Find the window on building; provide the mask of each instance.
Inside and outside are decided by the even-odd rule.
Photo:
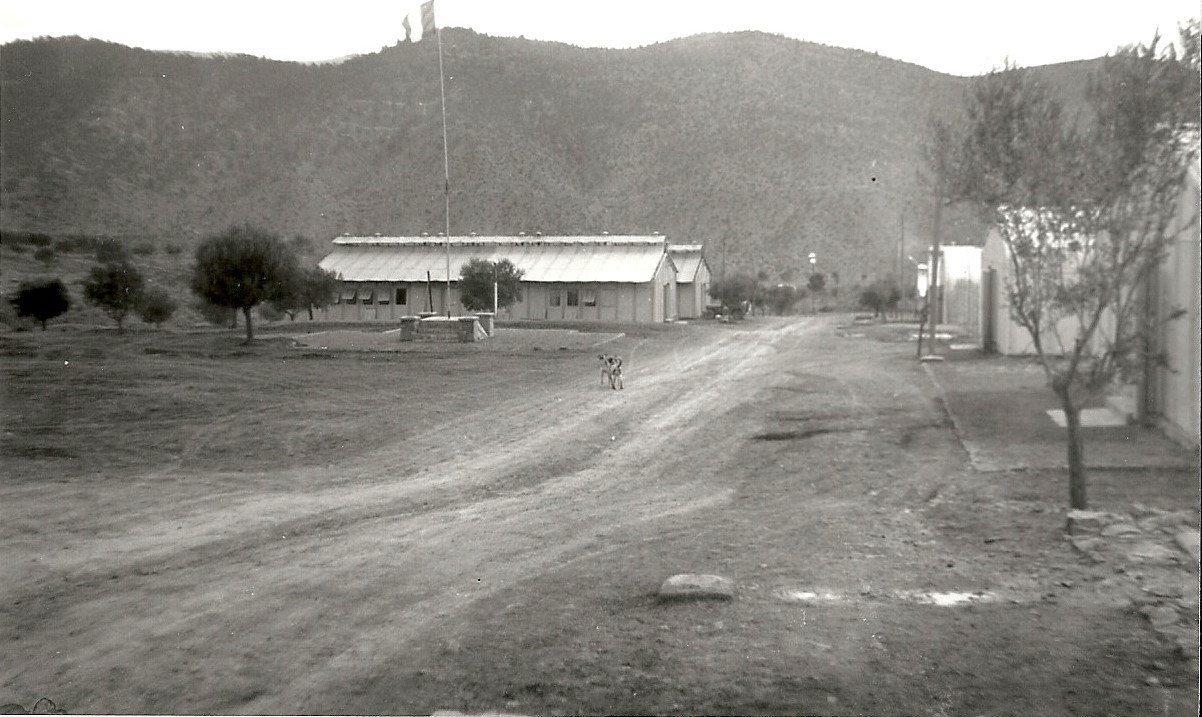
[[[369,305],[374,303],[374,292],[372,287],[364,287],[359,290],[359,299],[361,304]]]
[[[574,307],[579,305],[579,291],[574,289],[568,289],[567,292],[567,306]]]
[[[376,298],[378,303],[382,305],[390,304],[392,295],[390,288],[386,287],[379,287]]]
[[[597,298],[595,290],[586,289],[581,291],[581,301],[583,306],[588,307],[595,307],[597,304]]]
[[[551,290],[548,295],[548,305],[552,307],[557,307],[561,306],[561,292],[557,290]]]
[[[399,305],[407,305],[407,288],[398,287],[395,291],[395,303]]]
[[[344,287],[341,291],[341,303],[351,304],[355,302],[356,294],[356,289],[353,286],[349,287]]]

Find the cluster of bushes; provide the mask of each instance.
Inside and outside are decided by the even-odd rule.
[[[85,235],[71,235],[56,237],[41,232],[17,233],[7,232],[0,234],[0,242],[16,253],[27,253],[31,251],[34,258],[47,265],[53,264],[60,255],[78,253],[93,253],[97,261],[103,263],[126,260],[130,254],[147,257],[160,251],[160,246],[147,237],[128,244],[109,237]],[[183,250],[178,244],[168,243],[161,247],[170,255],[177,255]]]
[[[196,309],[211,324],[236,326],[237,312],[244,313],[248,342],[252,337],[251,310],[257,307],[267,319],[292,318],[306,310],[312,321],[314,309],[332,304],[336,293],[338,277],[317,267],[302,268],[295,252],[307,248],[302,236],[287,242],[276,235],[248,225],[234,227],[220,235],[210,237],[197,248],[190,289],[199,299]],[[157,326],[172,318],[179,305],[165,289],[148,286],[145,277],[131,261],[125,244],[109,239],[94,239],[89,241],[98,263],[82,283],[83,300],[105,312],[115,322],[119,333],[123,333],[126,320],[132,313]],[[2,322],[22,329],[21,319],[33,319],[45,330],[47,322],[67,312],[71,304],[69,292],[60,279],[23,282],[0,316]],[[20,244],[33,246],[53,252],[54,239],[41,233],[22,236]],[[141,243],[133,247],[134,254],[147,251]]]
[[[164,288],[146,286],[144,277],[133,265],[126,262],[112,262],[93,267],[89,276],[83,283],[83,293],[86,301],[102,310],[116,322],[119,333],[123,333],[125,320],[130,313],[135,313],[145,322],[159,326],[173,316],[178,304]],[[17,294],[8,302],[9,310],[3,316],[5,323],[21,329],[20,319],[26,318],[37,321],[45,331],[49,321],[66,313],[71,305],[70,295],[62,280],[56,279],[20,283]]]
[[[756,276],[744,273],[735,273],[725,279],[720,278],[713,281],[709,290],[709,295],[719,302],[723,315],[737,316],[747,312],[770,313],[785,315],[798,311],[804,298],[827,295],[834,299],[838,294],[838,287],[831,287],[828,291],[826,275],[822,273],[809,273],[805,287],[786,282],[772,283],[766,272],[762,271]],[[792,272],[787,272],[781,278],[793,278]]]

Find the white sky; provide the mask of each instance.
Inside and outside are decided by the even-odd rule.
[[[835,46],[866,50],[952,74],[975,76],[1000,65],[1006,57],[1025,66],[1099,57],[1121,45],[1148,42],[1158,28],[1167,39],[1177,39],[1177,24],[1202,13],[1199,0],[755,0],[716,2],[709,0],[435,0],[439,27],[469,27],[483,34],[564,42],[589,47],[633,47],[700,33],[759,30]],[[242,53],[282,60],[319,61],[374,52],[403,38],[402,18],[418,4],[411,0],[156,0],[15,0],[0,5],[0,43],[43,36],[79,35],[146,49]]]

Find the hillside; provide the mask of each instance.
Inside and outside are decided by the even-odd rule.
[[[806,253],[818,253],[820,270],[837,271],[849,281],[892,270],[903,213],[910,253],[930,242],[931,200],[915,177],[928,115],[955,111],[965,80],[878,56],[757,33],[702,35],[632,50],[590,49],[448,29],[443,31],[452,232],[665,233],[674,241],[706,243],[711,265],[771,274],[804,268]],[[443,162],[437,50],[434,42],[404,43],[334,65],[304,65],[241,56],[209,57],[146,51],[98,41],[64,38],[14,42],[1,48],[0,228],[9,231],[107,235],[186,245],[236,222],[250,221],[321,243],[342,232],[412,234],[444,231]],[[944,240],[969,240],[978,230],[953,215]],[[1078,76],[1077,68],[1061,66],[1066,77]]]

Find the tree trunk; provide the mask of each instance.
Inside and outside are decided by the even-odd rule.
[[[246,330],[246,337],[245,344],[249,345],[253,340],[253,331],[251,315],[251,307],[244,307],[243,312],[245,320]]]
[[[1080,421],[1080,407],[1076,405],[1070,397],[1062,395],[1061,400],[1067,426],[1070,505],[1072,509],[1087,510],[1086,477],[1086,472]]]

